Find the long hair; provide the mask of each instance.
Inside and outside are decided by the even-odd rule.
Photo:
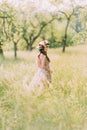
[[[47,59],[50,63],[50,60],[47,54],[44,50],[44,45],[40,50],[39,48],[39,52],[40,52],[38,56],[39,59],[40,57],[40,55],[41,53],[46,56]]]

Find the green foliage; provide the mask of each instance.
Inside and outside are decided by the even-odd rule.
[[[0,41],[5,48],[7,47],[7,50],[11,50],[10,49],[14,48],[12,43],[14,43],[18,46],[20,50],[24,48],[25,49],[31,50],[37,41],[44,39],[48,39],[50,42],[51,43],[50,46],[52,48],[60,47],[61,46],[62,38],[64,36],[66,24],[69,17],[72,13],[74,8],[75,13],[74,11],[72,18],[70,17],[71,18],[70,21],[71,26],[69,26],[67,33],[68,34],[67,41],[67,46],[74,44],[79,44],[78,40],[76,39],[85,39],[85,43],[86,41],[86,40],[82,34],[80,36],[79,34],[72,38],[71,34],[73,33],[73,30],[79,33],[80,32],[82,31],[83,33],[86,29],[86,21],[87,15],[85,7],[84,9],[83,9],[77,6],[75,6],[76,7],[67,4],[67,6],[70,8],[66,8],[69,10],[65,10],[65,7],[63,10],[50,12],[51,6],[51,4],[53,8],[57,3],[58,5],[58,6],[62,4],[66,5],[66,3],[61,0],[56,0],[53,2],[50,0],[48,0],[49,6],[50,4],[50,9],[45,9],[47,10],[41,9],[39,12],[38,7],[34,6],[31,1],[26,1],[27,5],[26,7],[22,8],[22,4],[21,0],[19,5],[17,8],[12,4],[10,4],[6,1],[2,1],[2,3],[0,3]],[[53,18],[55,18],[55,20],[50,23],[48,22]],[[9,49],[8,48],[8,41],[9,43]],[[71,2],[74,6],[74,2],[73,3]],[[5,17],[5,19],[2,18]],[[48,24],[47,25],[47,26],[44,25]],[[74,43],[72,42],[75,41]]]
[[[73,40],[75,45],[80,44],[85,44],[87,40],[87,31],[85,30],[77,34],[73,37]]]
[[[67,38],[67,44],[65,45],[70,46],[74,44],[73,39],[74,38],[70,35],[68,35]]]
[[[52,48],[56,48],[61,46],[61,43],[59,43],[56,41],[56,37],[51,37],[49,40],[48,38],[50,45],[49,47]]]

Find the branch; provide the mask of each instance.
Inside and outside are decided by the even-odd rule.
[[[58,11],[65,15],[65,17],[69,20],[74,13],[74,7],[72,13],[68,16],[65,12],[61,11]]]
[[[63,14],[64,14],[67,19],[68,19],[68,15],[64,12],[62,11],[58,11]]]
[[[4,16],[0,16],[0,18],[9,18],[5,16]]]
[[[3,17],[3,32],[5,33],[6,37],[7,39],[8,37],[8,35],[5,29],[5,19]]]
[[[30,21],[31,26],[34,28],[38,27],[36,26]]]
[[[24,40],[28,43],[28,38],[26,38],[26,37],[23,33],[22,37],[23,35]]]
[[[35,41],[40,35],[43,29],[50,23],[56,19],[55,18],[51,19],[48,23],[43,24],[43,25],[40,29],[37,35],[33,38],[32,43],[36,42]]]
[[[71,17],[74,13],[74,7],[73,10],[69,17],[67,18],[70,19]]]

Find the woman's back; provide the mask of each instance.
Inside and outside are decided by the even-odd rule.
[[[45,65],[48,69],[49,67],[49,62],[46,57],[47,56],[41,53],[38,57],[37,62],[37,64],[40,69],[44,69],[44,67]]]

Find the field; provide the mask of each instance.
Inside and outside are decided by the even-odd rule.
[[[18,59],[15,60],[13,56],[13,52],[5,52],[5,59],[0,59],[0,130],[87,130],[87,45],[78,45],[80,46],[73,47],[69,47],[66,49],[66,53],[62,53],[60,49],[49,49],[48,53],[51,60],[51,61],[50,65],[53,72],[52,75],[52,87],[50,88],[45,87],[42,91],[39,91],[39,88],[35,88],[35,91],[31,93],[28,92],[27,89],[23,88],[23,80],[26,80],[27,84],[29,84],[37,70],[37,67],[35,62],[38,52],[39,51],[35,50],[31,52],[22,51],[18,51]]]

